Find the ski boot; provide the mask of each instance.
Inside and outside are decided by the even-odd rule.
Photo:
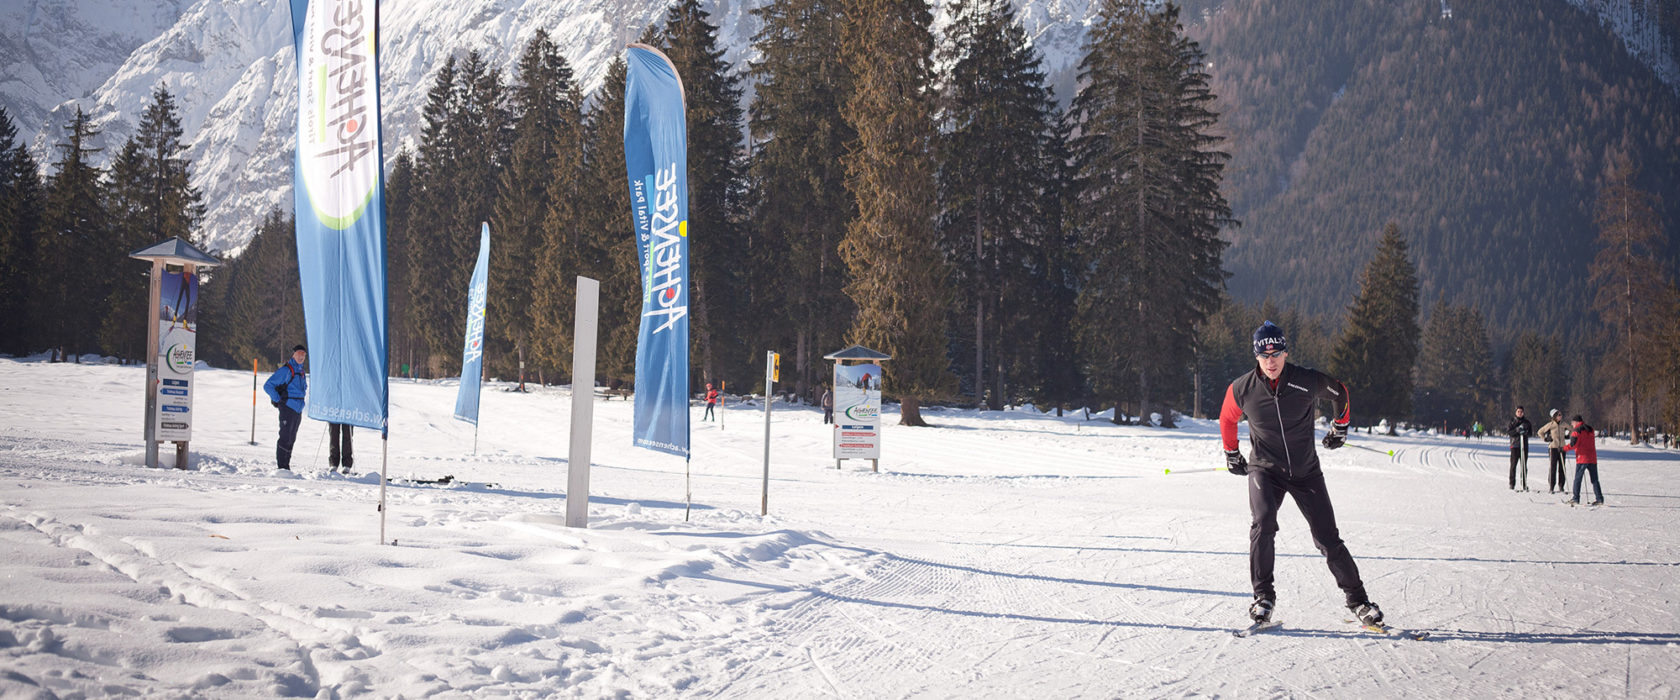
[[[1251,605],[1249,611],[1250,618],[1257,624],[1263,624],[1270,621],[1275,603],[1274,599],[1267,597],[1257,597]]]
[[[1368,601],[1348,605],[1349,609],[1360,623],[1368,627],[1382,627],[1383,615],[1377,604]]]

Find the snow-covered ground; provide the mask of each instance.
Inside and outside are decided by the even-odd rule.
[[[1354,436],[1354,442],[1396,455],[1347,448],[1324,456],[1342,530],[1372,593],[1395,625],[1434,632],[1425,642],[1374,637],[1349,624],[1330,576],[1292,505],[1285,506],[1278,546],[1279,632],[1234,639],[1248,601],[1245,481],[1221,473],[1163,474],[1221,463],[1214,425],[1194,420],[1181,430],[1134,428],[1019,412],[931,411],[937,429],[887,428],[881,474],[856,461],[836,470],[818,412],[778,404],[773,429],[769,517],[758,517],[763,429],[761,407],[729,406],[726,426],[695,424],[692,519],[684,521],[684,463],[629,446],[629,403],[598,402],[589,530],[564,527],[569,392],[486,389],[477,457],[472,426],[452,420],[453,383],[393,383],[390,471],[394,479],[456,478],[454,485],[392,484],[388,526],[395,545],[377,544],[378,436],[358,432],[356,476],[325,475],[324,424],[304,422],[293,475],[272,470],[275,413],[262,401],[251,446],[251,376],[233,370],[198,373],[193,467],[186,471],[140,467],[143,369],[0,360],[0,697],[204,696],[951,697],[1120,697],[1210,695],[1242,697],[1671,697],[1680,691],[1680,535],[1680,451],[1601,445],[1607,507],[1569,508],[1545,492],[1544,464],[1531,466],[1530,494],[1507,491],[1504,447],[1498,439]]]

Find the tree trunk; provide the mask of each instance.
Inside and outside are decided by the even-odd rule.
[[[920,403],[918,398],[911,396],[903,396],[901,400],[901,420],[899,425],[914,427],[928,427],[927,423],[923,420],[920,414]]]
[[[977,407],[984,411],[983,351],[984,335],[984,325],[983,302],[985,295],[979,291],[982,286],[981,273],[983,269],[983,247],[982,226],[980,212],[982,190],[977,183],[974,202],[975,227],[974,232],[975,260],[975,277],[973,286],[975,295],[975,364],[974,391]]]
[[[991,410],[1001,410],[1004,403],[1004,380],[1003,369],[1001,361],[998,357],[999,353],[994,353],[994,371],[993,380],[994,388],[992,393]]]
[[[796,333],[796,348],[795,357],[796,391],[802,397],[808,395],[809,383],[809,332],[802,328]]]
[[[1154,426],[1150,416],[1150,386],[1147,370],[1139,370],[1140,386],[1139,421],[1141,425]]]
[[[524,392],[528,391],[525,385],[525,374],[524,335],[522,332],[516,342],[516,350],[518,361],[518,365],[519,379],[516,391],[520,392]]]

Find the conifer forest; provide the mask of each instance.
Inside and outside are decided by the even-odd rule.
[[[751,62],[727,64],[714,21],[697,0],[679,0],[638,39],[669,55],[684,83],[687,115],[693,386],[726,381],[732,393],[762,392],[766,349],[783,354],[781,390],[812,401],[829,379],[824,355],[856,342],[892,354],[885,391],[912,424],[927,405],[1115,410],[1115,421],[1173,426],[1175,417],[1215,414],[1229,380],[1254,367],[1249,334],[1267,318],[1288,332],[1291,362],[1328,371],[1349,386],[1356,425],[1503,426],[1515,405],[1589,414],[1605,429],[1680,432],[1680,91],[1655,81],[1608,39],[1521,3],[1462,8],[1447,27],[1434,0],[1345,9],[1340,2],[1099,2],[1074,76],[1050,76],[1009,0],[956,0],[938,32],[932,8],[919,0],[772,0],[759,7]],[[632,388],[642,291],[624,176],[624,63],[616,58],[599,88],[587,93],[552,38],[539,33],[505,75],[478,51],[447,57],[429,82],[418,142],[385,154],[390,371],[430,379],[460,373],[466,289],[483,221],[492,232],[486,375],[512,382],[570,384],[575,276],[601,280],[598,384]],[[191,186],[177,98],[160,85],[126,141],[108,154],[90,145],[97,128],[80,112],[61,127],[48,162],[38,162],[10,117],[0,111],[0,353],[141,360],[146,339],[146,268],[126,253],[174,236],[202,242],[203,195]],[[305,336],[291,213],[276,209],[202,281],[199,358],[219,367],[274,366]],[[1312,24],[1316,12],[1340,18],[1334,31]],[[1468,26],[1492,38],[1463,41]]]

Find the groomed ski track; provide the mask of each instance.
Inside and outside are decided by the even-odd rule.
[[[453,383],[393,383],[392,475],[497,484],[393,487],[390,520],[397,547],[375,545],[378,438],[358,435],[357,476],[324,475],[323,424],[307,420],[297,443],[298,475],[272,473],[273,411],[259,411],[258,446],[248,446],[250,374],[212,370],[198,374],[193,471],[138,468],[141,369],[0,361],[0,627],[0,693],[339,697],[441,694],[663,697],[1098,697],[1213,695],[1232,697],[1672,697],[1680,687],[1680,537],[1680,453],[1600,441],[1607,507],[1567,509],[1544,490],[1544,452],[1530,464],[1530,493],[1508,491],[1504,440],[1353,434],[1349,441],[1395,454],[1346,449],[1322,455],[1341,528],[1372,594],[1396,626],[1431,633],[1427,641],[1381,638],[1347,624],[1340,597],[1293,504],[1280,513],[1277,573],[1281,628],[1239,640],[1248,601],[1246,483],[1225,473],[1160,474],[1219,463],[1215,426],[1199,420],[1169,431],[1017,412],[929,411],[935,430],[887,426],[881,474],[856,461],[836,471],[817,411],[776,405],[769,518],[757,517],[763,406],[728,405],[727,428],[695,423],[694,520],[683,523],[683,462],[628,447],[629,403],[598,402],[591,530],[563,528],[567,390],[518,395],[486,388],[479,457],[470,455],[471,425],[450,421]]]

